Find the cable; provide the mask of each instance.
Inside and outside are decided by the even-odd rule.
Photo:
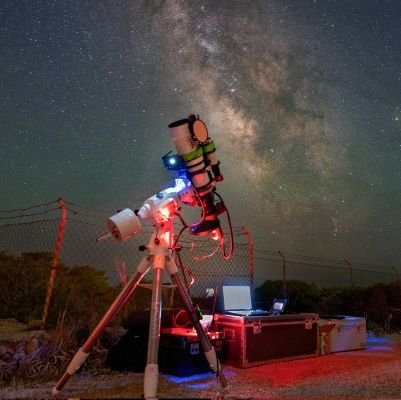
[[[191,185],[195,194],[197,198],[198,204],[200,204],[202,209],[201,219],[197,223],[188,225],[189,228],[195,228],[204,222],[206,217],[206,211],[205,206],[203,202],[199,193],[194,185]]]
[[[105,214],[110,214],[110,211],[103,210],[94,208],[92,208],[85,206],[81,205],[65,200],[64,203],[66,204],[70,204],[68,205],[73,206],[85,209],[91,211],[93,211]]]
[[[174,319],[173,323],[175,327],[184,328],[188,326],[191,322],[189,318],[188,319],[188,314],[185,309],[181,309],[174,317]],[[184,312],[187,317],[187,318],[186,322],[184,319],[184,324],[178,324],[177,321],[178,317]]]
[[[224,208],[226,215],[229,227],[230,239],[230,246],[229,251],[226,255],[225,248],[225,242],[223,242],[222,247],[222,251],[223,257],[226,261],[227,260],[232,256],[234,244],[233,243],[233,234],[231,220],[228,210],[225,206],[222,198],[217,192],[213,192],[217,195],[221,202]]]
[[[179,252],[176,252],[177,265],[181,270],[185,283],[186,289],[188,290],[191,288],[195,281],[195,279],[190,269],[183,264],[182,259]],[[190,278],[190,282],[187,282],[187,278],[185,274],[187,272]]]
[[[193,252],[194,246],[194,241],[193,239],[192,244],[190,250],[191,257],[195,260],[197,261],[201,261],[208,258],[212,257],[217,252],[221,245],[219,243],[216,247],[214,251],[212,251],[212,253],[198,257],[194,256]]]
[[[8,213],[20,211],[21,212],[27,211],[35,208],[44,207],[48,206],[59,201],[59,198],[58,200],[52,201],[44,204],[36,205],[27,208],[21,209],[16,209],[4,210],[0,210],[0,213]]]
[[[53,208],[49,210],[44,211],[30,214],[22,214],[14,216],[2,217],[0,217],[0,220],[7,220],[19,218],[24,218],[29,217],[46,214],[56,210],[59,210],[59,207],[55,208]]]
[[[172,249],[175,250],[177,246],[178,241],[179,241],[182,234],[182,233],[190,226],[186,224],[183,218],[180,213],[176,212],[178,213],[173,214],[178,217],[183,225],[183,226],[177,236],[174,242],[173,247]]]

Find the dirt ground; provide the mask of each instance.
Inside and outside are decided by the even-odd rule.
[[[401,335],[384,337],[369,337],[367,349],[333,354],[299,360],[280,362],[244,369],[240,369],[225,365],[223,369],[230,386],[222,390],[212,373],[181,378],[161,374],[159,378],[158,394],[159,398],[216,398],[223,399],[237,398],[241,399],[260,398],[326,398],[401,399]],[[71,378],[57,398],[64,399],[93,398],[141,398],[143,394],[143,373],[119,373],[109,372],[95,375],[83,372],[75,375]],[[54,380],[42,383],[16,384],[0,389],[0,399],[24,398],[51,398],[52,389],[60,377],[56,376]]]

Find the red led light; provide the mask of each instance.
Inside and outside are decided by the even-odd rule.
[[[176,202],[172,199],[170,199],[168,203],[164,204],[163,206],[159,208],[158,213],[159,218],[157,218],[161,221],[159,222],[166,221],[172,218],[177,209],[177,206]]]
[[[210,234],[211,238],[216,241],[221,239],[221,236],[220,229],[216,229],[210,232]]]

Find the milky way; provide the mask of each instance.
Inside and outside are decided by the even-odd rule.
[[[46,202],[59,196],[94,207],[111,208],[137,205],[169,182],[159,158],[173,148],[167,129],[168,123],[193,113],[200,113],[216,143],[225,181],[217,187],[230,209],[235,226],[247,225],[253,234],[258,248],[326,257],[353,258],[359,261],[399,264],[401,227],[400,159],[401,93],[399,23],[400,5],[395,1],[376,2],[372,0],[361,2],[305,0],[281,1],[151,1],[71,2],[64,4],[48,0],[19,4],[5,1],[0,7],[2,45],[1,158],[10,169],[2,184],[0,203],[3,209]]]

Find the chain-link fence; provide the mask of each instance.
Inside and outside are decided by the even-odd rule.
[[[399,272],[397,268],[389,266],[384,266],[357,262],[345,259],[341,260],[311,257],[284,253],[280,251],[275,251],[255,250],[254,262],[255,276],[255,281],[261,283],[267,280],[282,280],[284,286],[286,281],[291,280],[301,280],[309,283],[313,283],[320,287],[347,286],[367,286],[378,282],[387,283],[395,281],[400,279]]]
[[[55,253],[53,264],[49,266],[53,274],[56,274],[58,260],[68,267],[88,265],[104,271],[111,286],[123,284],[135,273],[137,266],[146,253],[139,251],[139,246],[147,244],[154,230],[153,226],[142,221],[142,231],[123,243],[113,239],[98,242],[95,240],[107,232],[107,218],[115,212],[88,208],[61,200],[43,205],[22,210],[14,210],[0,211],[0,250],[12,255],[18,256],[24,253],[37,252],[50,252]],[[223,258],[221,246],[209,237],[195,237],[186,233],[182,234],[178,243],[180,247],[176,257],[177,264],[181,267],[182,278],[189,288],[190,295],[198,298],[206,296],[207,289],[216,287],[224,282],[243,284],[252,284],[252,271],[250,263],[250,250],[248,237],[242,228],[233,228],[234,250],[230,259]],[[152,281],[152,270],[144,279],[144,283]],[[230,240],[226,233],[226,248],[230,247]],[[171,283],[166,273],[163,282]]]
[[[107,231],[106,220],[114,211],[98,210],[60,200],[46,204],[25,209],[0,211],[0,250],[13,255],[32,252],[50,252],[54,254],[53,263],[49,267],[53,273],[56,269],[58,258],[69,267],[88,265],[93,266],[105,272],[111,285],[116,286],[124,282],[133,275],[139,262],[146,254],[138,250],[140,245],[146,245],[153,231],[153,227],[145,223],[141,232],[125,242],[119,242],[113,239],[99,242],[95,240]],[[253,250],[251,234],[244,228],[233,228],[234,251],[231,258],[227,260],[222,255],[221,247],[209,237],[194,237],[185,232],[178,243],[182,249],[177,252],[177,262],[181,267],[183,280],[188,284],[191,296],[202,297],[206,295],[207,289],[216,287],[224,283],[249,284],[256,287],[267,280],[282,280],[284,287],[288,280],[301,280],[321,286],[363,286],[378,282],[388,282],[400,279],[397,268],[357,263],[349,260],[334,260],[287,254],[280,251]],[[148,282],[152,280],[151,272],[146,278]],[[230,244],[226,233],[226,248]],[[170,283],[169,278],[165,277],[166,283]]]

